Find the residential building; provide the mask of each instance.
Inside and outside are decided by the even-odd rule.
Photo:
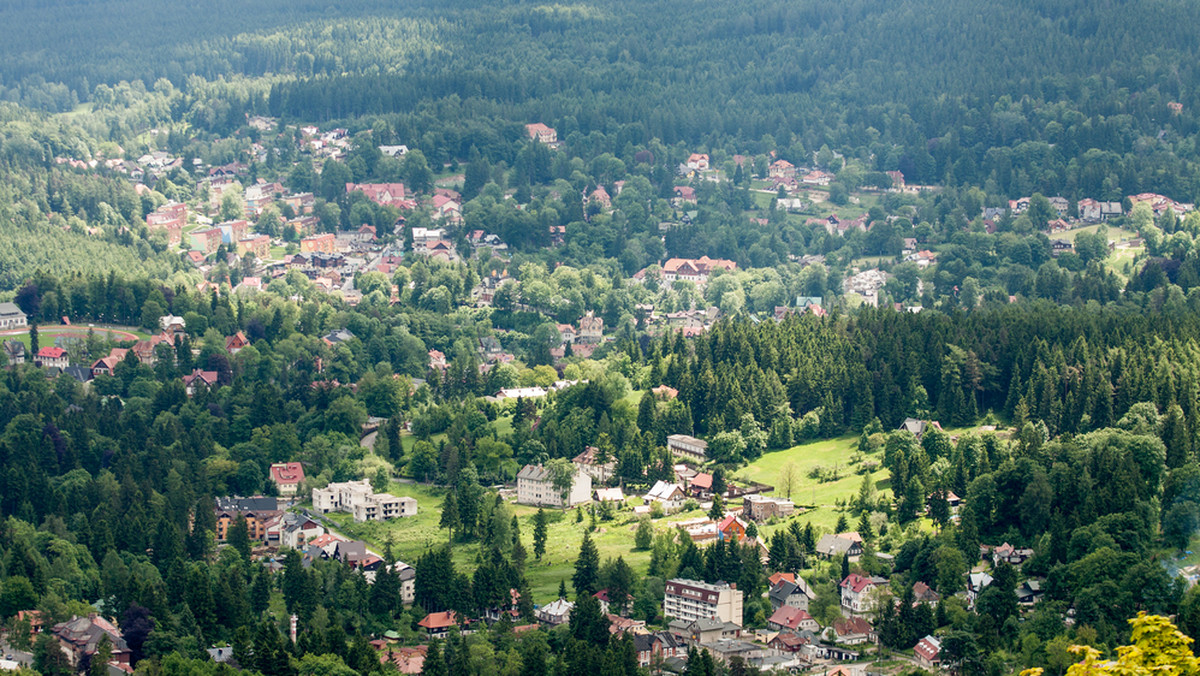
[[[455,611],[441,611],[443,612],[430,613],[417,623],[426,633],[429,638],[444,638],[449,632],[452,627],[458,626],[458,619]]]
[[[861,617],[850,617],[834,621],[832,629],[833,639],[838,643],[845,645],[855,645],[870,642],[875,642],[876,636],[872,626],[868,621]]]
[[[186,321],[181,317],[168,314],[160,318],[159,322],[161,328],[164,333],[179,333],[185,331],[186,327]]]
[[[742,626],[743,617],[743,592],[728,583],[711,584],[698,581],[677,578],[667,581],[664,598],[664,615],[677,619],[685,620],[716,619]]]
[[[568,508],[591,501],[591,476],[577,467],[572,468],[574,472],[571,486],[564,491],[555,486],[550,470],[541,464],[534,465],[530,464],[522,468],[517,477],[517,502],[522,504]]]
[[[733,639],[740,638],[742,634],[742,627],[738,624],[715,618],[702,618],[693,620],[674,619],[668,625],[669,630],[685,642],[695,645],[709,643],[723,639]]]
[[[340,511],[352,514],[356,522],[383,520],[400,517],[416,516],[419,507],[416,499],[409,497],[399,497],[386,493],[375,493],[368,480],[331,483],[324,488],[315,488],[312,492],[313,508],[322,513]]]
[[[827,534],[822,536],[818,542],[816,550],[818,556],[825,559],[840,558],[844,555],[849,555],[851,561],[857,561],[862,554],[863,548],[862,538],[856,531],[840,534]]]
[[[793,633],[802,630],[816,632],[820,630],[820,626],[816,621],[807,611],[787,605],[783,605],[776,609],[767,621],[768,628],[777,631]]]
[[[687,496],[680,485],[659,480],[644,497],[646,503],[657,502],[662,505],[664,512],[669,513],[679,510],[687,499]]]
[[[702,463],[707,461],[707,442],[689,435],[677,434],[667,436],[667,448],[677,458],[681,457],[693,460],[697,462]]]
[[[314,252],[318,252],[330,254],[334,253],[336,237],[333,233],[324,233],[305,237],[300,240],[300,252],[305,253]]]
[[[71,620],[54,625],[52,632],[69,662],[77,671],[81,671],[88,658],[95,654],[103,637],[108,638],[112,655],[109,664],[129,665],[131,656],[129,648],[120,630],[108,620],[95,613],[90,613],[86,616],[73,616]]]
[[[939,639],[931,635],[927,635],[920,640],[914,648],[914,655],[916,659],[916,663],[923,668],[930,670],[936,670],[940,668],[941,662],[940,652],[941,648]]]
[[[539,122],[525,125],[527,133],[531,139],[548,145],[557,143],[557,134],[555,129]]]
[[[737,517],[736,514],[727,514],[717,525],[717,531],[718,539],[731,542],[738,543],[745,538],[746,528],[746,523]]]
[[[588,311],[579,321],[579,330],[577,340],[581,342],[594,344],[602,342],[603,338],[604,320],[600,317],[596,317],[592,311]]]
[[[263,259],[268,257],[270,253],[271,238],[265,234],[252,237],[247,237],[237,241],[236,250],[239,256],[253,255],[258,259]]]
[[[662,264],[662,280],[670,284],[676,281],[689,281],[695,283],[706,283],[714,270],[721,269],[732,272],[737,267],[735,262],[727,259],[711,259],[707,256],[696,259],[671,258]]]
[[[794,511],[794,503],[788,499],[754,494],[745,496],[743,504],[743,516],[749,520],[762,523],[773,518],[786,518],[792,515]]]
[[[1015,590],[1018,600],[1018,604],[1025,606],[1031,606],[1041,600],[1043,594],[1042,581],[1037,579],[1030,579],[1025,581]]]
[[[687,480],[688,491],[690,495],[697,497],[705,497],[711,495],[713,478],[712,474],[701,472],[696,474]]]
[[[616,466],[615,458],[609,457],[606,462],[600,462],[598,448],[593,446],[586,446],[585,451],[574,457],[572,462],[579,470],[588,474],[596,483],[605,483],[613,476]]]
[[[982,572],[975,572],[968,575],[967,590],[967,596],[969,604],[972,608],[982,590],[991,584],[994,579],[988,573]]]
[[[785,606],[807,611],[810,603],[816,598],[815,593],[807,582],[801,578],[793,576],[794,579],[781,578],[769,588],[768,596],[773,608],[777,609]]]
[[[27,317],[14,302],[4,302],[0,304],[0,330],[7,329],[23,328],[27,326]]]
[[[204,371],[196,368],[193,373],[182,377],[183,382],[186,394],[190,397],[194,395],[199,387],[211,388],[217,385],[218,379],[218,372],[214,371]],[[101,371],[99,366],[103,363],[103,368],[107,369],[108,374],[112,376],[112,368],[103,358],[93,365],[93,373],[98,375]]]
[[[797,171],[795,166],[791,163],[783,159],[778,159],[768,167],[768,176],[771,178],[795,178]]]
[[[242,331],[238,331],[235,335],[226,337],[226,351],[233,355],[235,355],[250,344],[249,340]]]
[[[618,487],[612,488],[600,488],[595,490],[593,494],[593,499],[597,502],[601,502],[624,503],[625,499],[622,489]]]
[[[35,363],[39,366],[49,368],[66,368],[69,364],[69,356],[66,351],[62,348],[54,346],[49,346],[40,348],[34,357]]]
[[[391,206],[404,209],[410,209],[415,207],[415,202],[406,198],[405,186],[401,183],[380,183],[366,184],[346,183],[345,188],[347,195],[360,190],[370,201],[383,206]]]
[[[709,155],[701,153],[694,153],[689,156],[686,164],[687,168],[696,171],[707,171],[710,167]]]
[[[222,230],[219,228],[208,228],[194,231],[189,234],[189,241],[192,249],[196,250],[202,253],[206,256],[215,253],[222,242]]]
[[[250,231],[250,226],[249,222],[243,219],[239,219],[221,223],[216,226],[222,232],[222,244],[231,245],[247,237]]]
[[[220,497],[215,500],[216,534],[218,541],[226,541],[228,529],[236,520],[239,515],[245,517],[251,541],[266,541],[267,537],[266,527],[269,520],[280,515],[277,498],[258,496],[253,498]]]
[[[670,658],[687,657],[687,646],[672,633],[663,631],[652,634],[635,634],[633,638],[635,651],[637,655],[639,666],[645,668]]]
[[[841,604],[843,612],[849,616],[862,615],[874,611],[876,602],[873,592],[875,588],[888,585],[888,581],[884,578],[876,576],[867,577],[856,573],[852,573],[840,583],[841,597]]]
[[[1003,562],[1018,567],[1034,555],[1034,550],[1030,548],[1017,548],[1006,542],[1001,545],[994,548],[992,552],[993,565],[998,566]]]
[[[3,352],[8,366],[22,365],[25,361],[27,350],[24,344],[16,340],[5,340],[3,343]]]
[[[942,597],[924,582],[918,581],[913,584],[913,604],[915,606],[921,603],[925,603],[932,607],[936,607]]]
[[[570,614],[574,607],[574,603],[562,598],[560,598],[535,610],[535,616],[539,622],[552,626],[556,626],[569,622],[570,618]]]
[[[906,418],[899,429],[908,431],[918,438],[918,442],[922,439],[925,432],[931,428],[935,428],[939,431],[943,431],[940,423],[936,421],[925,421],[912,418]]]
[[[270,466],[270,477],[277,488],[279,495],[286,497],[296,496],[300,485],[306,480],[302,464],[298,462],[289,463],[275,463]]]

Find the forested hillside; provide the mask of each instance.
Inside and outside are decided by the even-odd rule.
[[[899,2],[700,4],[662,0],[650,3],[600,2],[584,5],[391,5],[360,1],[337,4],[331,17],[320,2],[221,6],[127,2],[7,6],[2,10],[3,82],[11,98],[60,111],[93,98],[96,85],[137,78],[149,84],[164,76],[183,89],[193,73],[206,78],[274,74],[281,78],[269,101],[270,112],[311,120],[389,113],[402,136],[427,139],[426,153],[457,148],[439,135],[503,121],[547,120],[566,138],[572,133],[616,135],[604,143],[611,152],[655,138],[723,146],[732,141],[782,144],[793,160],[824,145],[853,152],[883,169],[900,168],[914,183],[988,184],[996,192],[1118,196],[1150,189],[1191,199],[1197,192],[1188,168],[1197,158],[1188,137],[1196,128],[1197,93],[1185,86],[1193,79],[1199,38],[1189,3],[1170,0],[1089,3],[904,1]],[[486,155],[495,143],[471,140]],[[1166,107],[1172,101],[1183,104],[1177,115]]]

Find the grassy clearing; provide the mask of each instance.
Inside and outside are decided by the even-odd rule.
[[[402,560],[411,563],[428,550],[446,543],[448,534],[438,527],[446,490],[419,484],[392,483],[388,491],[396,495],[414,497],[419,501],[418,515],[412,518],[356,524],[348,514],[330,514],[344,535],[365,540],[381,552],[390,536],[394,553]],[[548,529],[547,550],[542,560],[538,562],[533,556],[533,518],[537,508],[510,503],[509,507],[518,518],[523,544],[529,555],[526,570],[536,603],[546,603],[556,598],[559,582],[566,579],[569,588],[575,558],[590,521],[586,517],[582,523],[576,523],[574,511],[547,510],[551,515],[552,521]],[[637,524],[630,510],[619,512],[614,521],[598,523],[597,529],[592,535],[602,559],[621,556],[640,574],[644,574],[649,564],[649,552],[633,552],[633,534]],[[454,543],[453,556],[457,569],[471,574],[476,566],[480,548],[478,543]],[[666,518],[655,524],[661,528],[666,528]],[[700,515],[699,511],[685,516]]]
[[[798,507],[803,506],[795,518],[832,531],[840,513],[835,506],[838,501],[845,501],[856,495],[862,482],[862,477],[850,463],[851,455],[856,452],[857,436],[847,436],[799,445],[786,450],[770,452],[735,473],[735,477],[772,485],[777,487],[773,495],[785,496],[781,475],[787,465],[795,466],[795,485],[791,497]],[[837,481],[822,482],[809,476],[809,472],[817,467],[838,469],[841,476]],[[888,471],[880,469],[870,475],[880,494],[890,494]],[[760,530],[769,534],[786,524],[767,525]],[[866,456],[866,460],[881,463],[882,452],[871,456]]]

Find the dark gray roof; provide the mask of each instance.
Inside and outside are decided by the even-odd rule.
[[[216,506],[218,511],[250,512],[273,511],[278,511],[278,498],[258,496],[249,498],[233,497],[216,497]]]

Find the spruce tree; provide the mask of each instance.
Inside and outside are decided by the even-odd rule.
[[[592,594],[598,591],[599,573],[599,556],[598,551],[589,534],[585,533],[575,565],[575,571],[572,579],[574,589],[578,595]]]
[[[534,516],[534,530],[533,534],[534,544],[534,552],[536,559],[541,560],[546,551],[547,529],[547,513],[540,507]]]

